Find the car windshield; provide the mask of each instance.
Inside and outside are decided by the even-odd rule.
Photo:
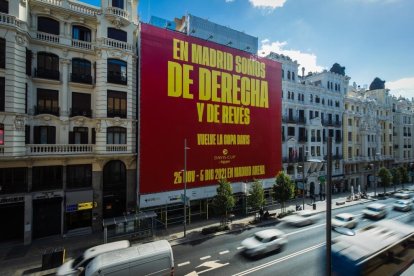
[[[348,219],[344,217],[340,216],[335,216],[335,220],[336,219],[340,221],[348,221]]]
[[[253,237],[256,237],[254,238],[260,242],[264,242],[264,238],[259,236],[260,235],[256,235]]]
[[[400,204],[406,204],[406,202],[404,201],[398,201],[395,203]]]
[[[80,263],[84,261],[84,256],[83,254],[81,255],[75,259],[73,263],[72,264],[72,268],[76,268],[78,267]]]
[[[373,207],[367,207],[367,209],[371,211],[378,212],[380,211],[379,208]]]

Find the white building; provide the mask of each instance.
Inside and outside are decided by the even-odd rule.
[[[12,1],[0,0],[0,29],[0,216],[5,227],[1,227],[0,240],[20,239],[29,244],[33,238],[58,234],[68,235],[102,229],[102,218],[121,215],[136,206],[136,140],[135,136],[136,116],[136,50],[138,22],[137,13],[137,0],[101,1],[101,7],[96,7],[72,0],[48,0]]]

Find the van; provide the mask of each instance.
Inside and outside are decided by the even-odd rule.
[[[123,249],[130,247],[130,242],[127,240],[123,240],[104,244],[89,248],[83,254],[79,256],[75,259],[71,259],[62,264],[58,269],[56,275],[60,276],[67,275],[77,275],[84,270],[86,266],[92,259],[101,254],[112,251],[116,250]]]
[[[128,248],[114,251],[102,254],[93,259],[87,266],[85,270],[85,276],[110,275],[114,276],[119,275],[125,276],[128,275],[134,276],[139,275],[174,275],[174,262],[172,249],[170,243],[165,240],[158,241],[132,246]]]

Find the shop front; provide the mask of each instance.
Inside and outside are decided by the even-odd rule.
[[[65,213],[65,233],[69,233],[77,229],[84,228],[88,228],[91,232],[92,220],[92,209],[94,208],[93,195],[93,190],[83,190],[81,191],[74,191],[66,192]]]

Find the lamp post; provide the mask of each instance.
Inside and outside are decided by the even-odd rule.
[[[332,174],[332,137],[328,137],[327,152],[327,175],[326,190],[327,188],[326,195],[326,275],[329,276],[331,275],[331,249],[332,245],[331,240],[331,212],[332,214],[331,198],[332,188],[331,190]]]
[[[303,194],[302,196],[303,210],[305,210],[305,157],[306,159],[305,152],[305,147],[303,144],[302,149],[302,174]]]
[[[187,195],[186,197],[187,191],[187,150],[191,148],[188,148],[187,146],[187,142],[185,138],[184,141],[184,201],[184,237],[186,237],[186,229],[187,223],[186,219],[187,215]]]

